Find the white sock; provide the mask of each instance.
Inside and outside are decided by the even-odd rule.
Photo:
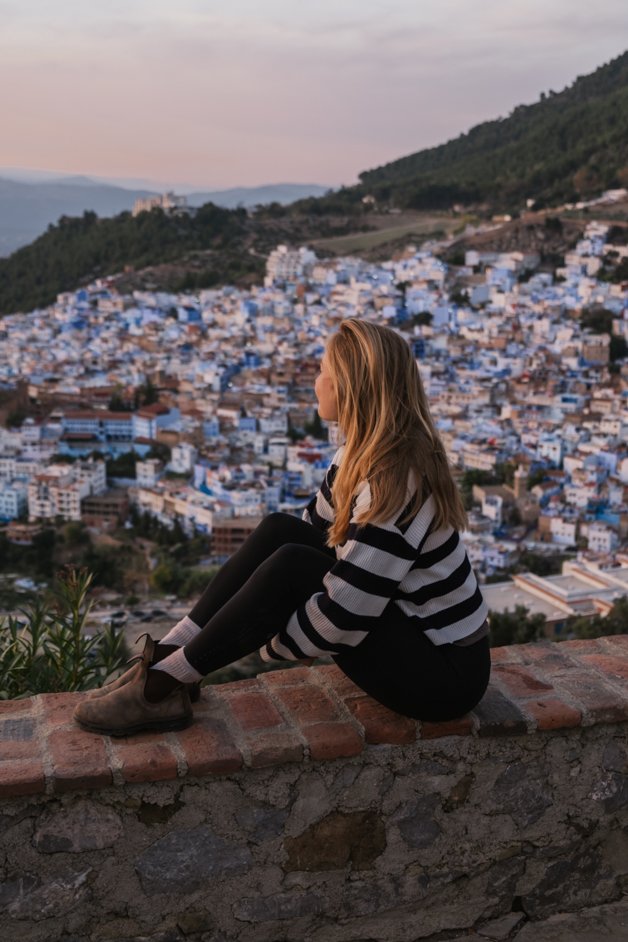
[[[204,675],[200,674],[186,659],[183,648],[180,648],[157,663],[151,666],[151,670],[162,670],[183,683],[189,683],[201,681]]]
[[[196,625],[187,615],[182,619],[168,632],[164,638],[160,639],[160,643],[167,644],[173,644],[182,647],[190,641],[200,633],[201,629],[198,625]]]

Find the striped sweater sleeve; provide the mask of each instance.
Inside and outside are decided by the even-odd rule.
[[[434,515],[432,497],[428,498],[407,529],[402,532],[393,520],[375,524],[359,524],[355,519],[370,503],[369,485],[365,482],[355,501],[346,542],[336,548],[337,560],[323,580],[323,590],[313,595],[292,614],[286,626],[260,650],[263,660],[293,660],[341,653],[358,645],[375,625],[416,559],[416,548],[428,532]]]
[[[312,498],[303,511],[302,518],[305,522],[312,524],[320,530],[326,532],[334,518],[331,490],[339,459],[342,449],[338,449],[333,457],[324,479],[316,495]]]

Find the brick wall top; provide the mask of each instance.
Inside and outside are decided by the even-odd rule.
[[[440,737],[526,736],[574,727],[628,722],[628,634],[594,639],[492,648],[493,667],[488,691],[476,709],[456,722],[422,723],[397,715],[364,694],[336,666],[300,667],[260,674],[257,678],[206,688],[195,710],[195,722],[179,733],[137,735],[119,740],[83,731],[73,723],[72,713],[81,693],[46,694],[23,700],[0,701],[0,797],[58,793],[188,777],[220,776],[243,770],[294,762],[320,762],[355,756],[382,745],[403,745]]]

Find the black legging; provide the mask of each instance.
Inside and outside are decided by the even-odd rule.
[[[184,649],[187,660],[200,673],[205,675],[259,649],[284,626],[294,611],[315,593],[324,590],[323,579],[336,560],[335,552],[326,546],[322,534],[316,527],[288,514],[272,513],[264,519],[242,545],[219,570],[188,616],[203,629]],[[490,673],[489,641],[486,637],[471,645],[435,645],[391,602],[380,617],[378,624],[355,649],[332,657],[342,671],[370,696],[399,713],[428,721],[441,721],[462,716],[478,703],[485,691]]]

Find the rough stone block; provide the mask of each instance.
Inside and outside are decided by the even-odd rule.
[[[441,802],[440,797],[436,795],[423,796],[412,802],[406,803],[399,808],[393,818],[397,823],[403,841],[410,847],[420,849],[431,846],[441,835],[441,827],[435,819],[436,810],[440,808]]]
[[[497,807],[500,812],[509,814],[522,829],[529,827],[543,816],[545,810],[553,806],[554,798],[548,779],[547,769],[538,765],[530,766],[520,761],[514,761],[499,775],[494,784],[489,797],[490,807]]]
[[[203,912],[192,912],[183,913],[177,917],[177,926],[185,936],[208,931],[212,929],[214,925],[214,921],[210,914]]]
[[[525,920],[525,914],[520,912],[511,912],[499,918],[490,921],[477,928],[478,935],[494,942],[502,942],[507,939],[511,938],[513,930]]]
[[[347,813],[334,812],[312,825],[296,837],[287,837],[284,842],[287,858],[282,868],[287,871],[320,871],[342,869],[350,862],[356,870],[371,869],[386,847],[386,839],[384,821],[374,810]]]
[[[180,893],[189,894],[206,886],[209,880],[246,871],[253,863],[248,847],[227,841],[214,833],[209,827],[203,825],[196,828],[174,831],[152,844],[138,859],[135,866],[144,891],[147,895]]]
[[[266,897],[245,898],[236,903],[233,908],[233,914],[236,919],[257,924],[269,921],[293,920],[301,917],[315,915],[325,911],[326,903],[324,897],[314,893],[281,893]]]
[[[42,816],[34,833],[33,844],[39,851],[47,854],[58,853],[79,853],[90,850],[98,850],[114,845],[123,832],[121,817],[111,809],[83,800],[78,800],[74,804],[50,811]]]
[[[613,903],[581,909],[576,912],[558,912],[541,921],[537,920],[525,924],[516,935],[516,942],[625,942],[628,937],[628,898]]]
[[[285,809],[276,809],[269,805],[248,804],[235,813],[235,818],[243,833],[247,834],[250,841],[257,843],[277,837],[283,832],[288,813]]]
[[[11,919],[41,921],[47,918],[64,916],[77,907],[85,897],[87,890],[86,881],[92,869],[88,868],[79,872],[63,872],[55,876],[40,877],[28,874],[0,885],[0,908],[4,904],[7,914]]]
[[[601,857],[600,848],[580,844],[560,849],[557,859],[543,862],[539,861],[526,872],[527,887],[521,895],[521,904],[526,914],[533,920],[546,917],[561,910],[572,910],[593,905],[607,899],[616,892],[613,874]]]

